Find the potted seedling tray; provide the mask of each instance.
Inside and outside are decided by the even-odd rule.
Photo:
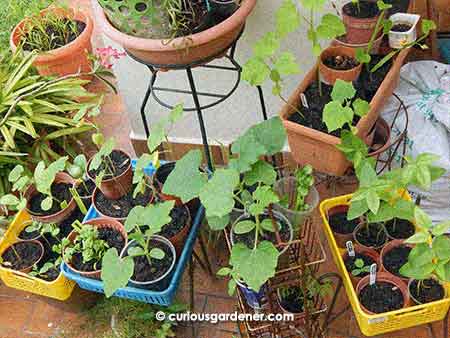
[[[282,109],[280,115],[287,132],[289,146],[294,160],[301,165],[311,164],[318,171],[329,174],[338,176],[342,176],[351,165],[342,152],[335,147],[340,143],[340,138],[336,135],[329,134],[325,132],[310,128],[292,120],[297,108],[309,104],[303,102],[302,97],[310,85],[317,81],[318,65],[316,65],[306,76],[296,89]],[[392,65],[383,80],[370,102],[370,109],[366,116],[360,119],[356,126],[358,131],[357,135],[364,139],[368,139],[369,134],[376,122],[387,100],[392,94],[398,83],[400,74],[400,70],[404,62],[410,51],[410,47],[398,53],[400,54],[393,60]]]
[[[325,200],[320,205],[320,212],[323,222],[323,226],[334,260],[339,272],[342,276],[345,289],[354,313],[362,333],[367,336],[372,336],[416,326],[444,319],[450,307],[450,298],[448,298],[425,304],[407,307],[399,310],[387,312],[379,314],[371,315],[363,311],[352,283],[350,276],[345,267],[342,254],[345,249],[339,249],[327,220],[327,212],[332,208],[341,205],[349,205],[353,194],[351,194]],[[445,287],[448,293],[450,289],[448,283]],[[410,199],[409,194],[405,197]]]
[[[113,295],[117,297],[135,300],[146,303],[167,306],[171,304],[179,285],[182,276],[186,266],[190,258],[204,214],[204,208],[201,206],[195,215],[193,224],[186,239],[184,247],[176,262],[175,269],[168,287],[162,291],[154,291],[136,288],[127,286],[127,287],[118,289]],[[102,281],[84,277],[70,270],[64,262],[61,265],[61,270],[66,277],[74,281],[83,289],[99,293],[104,293],[104,286]],[[94,207],[91,206],[84,220],[85,221],[99,217]],[[153,175],[155,169],[151,164],[143,171],[149,176]],[[133,170],[137,161],[132,159]]]
[[[65,300],[69,298],[75,285],[75,282],[67,278],[61,273],[59,275],[56,280],[49,282],[40,278],[34,277],[22,272],[17,271],[0,266],[0,276],[3,282],[9,287],[28,292],[59,300]],[[0,255],[12,244],[18,241],[18,236],[29,223],[31,219],[30,215],[24,210],[18,212],[11,224],[10,224],[6,233],[0,241]]]

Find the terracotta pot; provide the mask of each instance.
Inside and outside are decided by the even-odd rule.
[[[373,157],[377,157],[381,154],[385,152],[391,145],[390,141],[391,129],[388,123],[384,119],[380,117],[377,121],[374,127],[374,135],[373,142],[371,142],[372,146],[377,148],[373,151],[369,152],[369,156]]]
[[[39,193],[34,185],[29,186],[24,195],[27,201],[27,205],[26,210],[30,215],[33,220],[39,221],[43,223],[59,223],[66,219],[72,212],[76,207],[76,201],[72,198],[68,204],[67,207],[53,214],[45,216],[39,215],[34,213],[30,210],[29,205],[31,198],[35,195]],[[54,183],[68,183],[75,187],[75,180],[71,176],[64,172],[56,173]]]
[[[85,28],[81,34],[72,42],[64,46],[38,55],[33,64],[38,70],[39,74],[44,76],[53,75],[63,76],[80,72],[91,72],[91,63],[88,58],[88,53],[92,52],[91,38],[93,30],[93,23],[91,18],[88,14],[81,11],[66,10],[59,8],[50,8],[41,12],[41,16],[50,11],[52,11],[62,16],[73,18],[86,24]],[[13,30],[10,37],[10,46],[12,51],[15,52],[21,40],[21,33],[26,24],[28,19],[24,19]]]
[[[184,205],[181,199],[175,196],[165,194],[161,191],[163,190],[163,186],[167,178],[174,169],[176,162],[169,162],[162,165],[158,168],[153,176],[153,186],[157,189],[159,198],[164,201],[169,201],[174,200],[177,206]]]
[[[187,206],[183,206],[186,210],[187,211],[188,219],[184,227],[176,234],[168,239],[173,245],[175,248],[178,257],[180,257],[183,250],[186,239],[190,229],[192,219],[189,210]]]
[[[389,239],[387,235],[387,232],[383,225],[383,230],[386,235],[386,239],[382,245],[375,247],[369,247],[361,243],[357,240],[356,235],[360,229],[364,226],[366,226],[366,224],[365,222],[361,222],[355,229],[353,233],[353,239],[359,246],[370,249],[373,249],[377,251],[381,251],[381,249],[385,246]]]
[[[369,42],[375,28],[379,15],[371,18],[358,18],[347,15],[344,10],[347,7],[352,5],[352,1],[344,5],[342,9],[342,19],[344,24],[346,28],[346,34],[348,43],[357,43],[355,44],[365,43]],[[362,0],[359,1],[363,2]]]
[[[179,66],[196,63],[201,64],[212,60],[217,57],[221,57],[229,48],[238,37],[244,26],[247,17],[249,16],[256,4],[256,0],[245,0],[233,15],[221,23],[209,29],[189,36],[172,39],[169,44],[167,40],[140,38],[125,34],[113,27],[106,17],[104,12],[96,0],[92,2],[96,21],[102,29],[104,34],[122,46],[132,55],[141,60],[158,68],[167,68],[168,65],[175,66]]]
[[[360,48],[364,50],[367,48],[368,43],[356,44],[358,43],[352,43],[348,42],[346,35],[344,35],[333,40],[331,44],[335,46],[344,46],[346,47],[355,49]],[[374,41],[371,50],[371,54],[379,54],[383,39],[383,35],[381,35],[376,39]]]
[[[333,231],[333,234],[338,247],[342,248],[346,248],[346,242],[351,241],[353,241],[353,232],[352,232],[348,234],[341,234]],[[341,213],[345,213],[348,212],[349,206],[350,205],[338,205],[328,210],[327,213],[328,218],[333,215]],[[331,224],[330,227],[331,229]]]
[[[131,162],[131,158],[128,154],[123,151],[119,149],[114,149],[113,151],[122,153],[128,158],[129,162],[127,169],[120,175],[106,180],[102,180],[100,187],[100,189],[105,196],[110,200],[116,200],[130,192],[131,186],[132,188],[133,172]],[[95,182],[96,178],[89,173],[89,170],[87,170],[87,174],[90,179]],[[92,160],[92,156],[87,164],[87,168],[89,168]]]
[[[44,255],[44,247],[42,243],[37,240],[33,240],[21,240],[20,241],[6,247],[5,248],[0,255],[0,258],[7,249],[12,246],[21,243],[34,243],[38,245],[41,251],[41,253],[39,257],[31,266],[18,270],[13,270],[16,271],[21,272],[27,274],[32,271],[34,265],[39,263],[43,257]]]
[[[397,287],[401,292],[403,296],[404,301],[403,308],[408,307],[410,303],[410,299],[408,289],[407,291],[407,286],[401,279],[390,274],[386,274],[385,272],[381,272],[377,274],[376,282],[386,282],[391,284]],[[358,284],[357,283],[356,292],[359,300],[359,295],[362,289],[370,283],[370,276],[365,276],[367,277],[362,278]],[[375,314],[364,307],[361,303],[359,303],[363,311],[369,314]]]
[[[377,271],[380,271],[381,269],[379,262],[379,254],[375,250],[358,245],[357,244],[354,248],[355,253],[361,254],[369,257],[372,258],[377,265]],[[348,271],[348,273],[352,282],[353,285],[356,289],[356,287],[359,282],[363,277],[354,276],[351,271]],[[345,262],[345,261],[348,257],[348,253],[346,250],[345,252],[342,256],[343,261]]]
[[[128,238],[127,233],[125,229],[121,223],[114,219],[110,218],[96,218],[88,221],[82,224],[89,224],[97,228],[110,228],[116,230],[121,234],[125,241],[124,248],[128,245]],[[78,270],[72,266],[71,262],[65,261],[68,267],[74,272],[88,278],[101,279],[101,270],[89,271],[82,271]],[[67,238],[72,244],[78,236],[78,234],[74,229]]]
[[[296,112],[295,107],[299,106],[301,101],[300,96],[317,77],[317,64],[306,76],[290,97],[287,104],[283,106],[280,115],[287,132],[288,141],[293,158],[295,162],[301,165],[311,164],[318,171],[332,175],[341,176],[350,168],[351,164],[345,157],[335,146],[340,143],[340,139],[334,136],[309,128],[288,120],[289,116]],[[357,135],[365,140],[372,128],[378,119],[380,113],[387,101],[387,98],[391,96],[398,83],[400,75],[400,70],[406,57],[409,53],[411,49],[405,49],[396,57],[392,66],[371,102],[369,112],[360,120],[356,126],[358,130]]]
[[[379,260],[378,264],[381,266],[381,271],[382,271],[388,274],[401,279],[406,283],[408,283],[409,279],[408,277],[401,277],[394,275],[385,268],[383,261],[384,261],[384,257],[388,252],[397,247],[404,246],[408,247],[413,248],[413,245],[404,243],[404,240],[402,240],[396,239],[389,242],[383,247],[380,253]]]
[[[407,286],[408,288],[408,293],[410,297],[412,303],[415,304],[419,305],[424,304],[414,297],[411,291],[411,285],[414,280],[415,282],[415,279],[410,279],[408,282]],[[444,299],[448,297],[448,293],[447,289],[444,284],[442,284],[439,280],[435,279],[443,288],[444,292],[444,297],[441,299]]]
[[[356,59],[356,53],[355,49],[343,46],[332,46],[327,48],[322,52],[320,56],[319,69],[321,76],[321,80],[326,83],[332,85],[339,79],[348,82],[352,82],[356,80],[359,76],[361,72],[362,66],[361,62],[358,66],[348,70],[337,70],[329,67],[324,64],[324,60],[329,57],[341,56],[345,56],[350,57]]]

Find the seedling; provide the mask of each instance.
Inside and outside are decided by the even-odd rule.
[[[335,83],[331,95],[332,101],[326,104],[323,111],[323,120],[326,125],[329,132],[342,128],[346,125],[348,125],[352,132],[356,133],[356,128],[352,126],[353,120],[355,115],[362,117],[368,113],[370,106],[368,102],[358,98],[354,99],[356,91],[351,82],[347,82],[339,79]]]
[[[21,210],[27,207],[27,201],[24,194],[28,187],[32,182],[32,180],[22,165],[16,165],[10,172],[8,176],[8,181],[13,185],[11,190],[17,194],[6,194],[0,198],[0,204],[6,206],[11,210]]]
[[[359,14],[361,10],[360,6],[360,4],[359,0],[351,0],[352,3],[355,7],[356,5],[356,7],[358,11]]]
[[[114,138],[110,138],[105,142],[102,134],[93,134],[92,139],[93,143],[98,147],[98,151],[93,157],[89,166],[89,170],[99,171],[96,175],[95,182],[97,187],[100,187],[102,181],[106,177],[115,178],[116,169],[110,156],[115,146],[115,142]]]
[[[361,275],[364,273],[369,273],[370,271],[370,265],[365,265],[365,263],[363,259],[359,258],[354,261],[354,267],[355,267],[351,272],[354,277]]]
[[[282,205],[291,210],[302,212],[307,210],[311,207],[306,203],[305,199],[308,195],[312,186],[314,185],[313,169],[311,165],[307,165],[302,168],[297,169],[294,175],[296,179],[297,183],[296,188],[296,193],[290,201],[290,193],[283,196],[280,202]]]

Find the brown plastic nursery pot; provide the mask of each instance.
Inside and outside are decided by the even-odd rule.
[[[128,154],[123,151],[118,149],[114,149],[115,152],[120,152],[126,156],[129,161],[127,169],[120,175],[109,179],[103,180],[100,185],[100,189],[107,198],[111,200],[116,200],[125,195],[130,191],[132,185],[133,175],[132,167],[131,162],[131,158]],[[87,174],[90,179],[95,182],[95,177],[91,176],[88,169]],[[88,162],[87,168],[89,168],[92,158]]]
[[[100,5],[95,1],[92,2],[96,21],[102,29],[104,34],[122,46],[131,54],[137,58],[147,63],[158,66],[159,64],[163,68],[168,65],[177,66],[185,65],[195,63],[204,63],[223,55],[226,51],[238,37],[244,26],[246,19],[250,14],[256,5],[256,0],[245,0],[233,15],[219,24],[207,30],[184,37],[179,37],[171,40],[149,39],[135,37],[121,32],[110,23]]]
[[[353,239],[353,231],[348,234],[341,234],[333,231],[333,234],[335,238],[336,244],[337,242],[338,247],[343,248],[347,247],[346,246],[346,242],[354,240]],[[349,208],[349,205],[339,205],[327,210],[327,215],[329,220],[329,217],[335,214],[344,213],[348,212]]]
[[[175,162],[169,162],[160,166],[155,172],[153,176],[153,186],[157,189],[159,198],[164,201],[169,201],[174,200],[177,206],[184,205],[180,198],[172,195],[167,195],[162,192],[165,181],[175,167]]]
[[[72,212],[76,207],[76,201],[72,198],[68,204],[67,207],[61,210],[54,214],[44,216],[38,215],[32,212],[29,207],[29,202],[32,197],[38,193],[38,192],[34,184],[28,187],[25,193],[25,197],[27,201],[27,205],[26,210],[30,215],[33,220],[39,221],[43,223],[59,223],[67,218]],[[64,172],[56,173],[54,183],[65,183],[72,184],[72,186],[75,186],[75,180],[71,176]]]
[[[352,164],[345,157],[335,146],[340,143],[340,139],[334,136],[309,128],[288,120],[289,116],[296,112],[295,108],[299,106],[301,101],[300,94],[304,92],[312,82],[317,80],[317,64],[306,76],[290,97],[287,104],[283,106],[280,115],[287,132],[288,141],[294,161],[302,165],[311,164],[317,171],[342,177]],[[380,112],[398,84],[401,67],[410,50],[409,48],[399,53],[395,59],[392,66],[375,95],[370,103],[370,111],[357,123],[358,136],[366,140],[372,128],[378,119]]]
[[[390,274],[383,272],[378,273],[376,278],[376,282],[384,282],[389,283],[393,285],[398,288],[401,292],[404,300],[403,308],[407,308],[410,304],[410,298],[407,286],[401,279]],[[370,283],[370,276],[365,276],[367,277],[362,278],[358,284],[357,283],[356,292],[359,300],[359,295],[362,289]],[[360,302],[361,307],[366,313],[374,315],[375,314],[364,307]]]
[[[26,274],[32,271],[34,265],[38,264],[40,262],[44,255],[44,247],[42,243],[37,240],[33,240],[35,239],[31,240],[20,240],[20,242],[13,243],[13,244],[7,247],[3,251],[0,255],[0,258],[6,250],[10,247],[19,243],[34,243],[38,245],[41,251],[41,253],[39,257],[33,264],[28,267],[19,270],[15,270]]]
[[[356,227],[353,233],[353,239],[355,243],[360,246],[369,249],[373,249],[377,251],[381,251],[381,250],[386,244],[389,240],[388,235],[387,237],[387,232],[383,225],[383,231],[384,231],[386,235],[386,239],[383,244],[380,245],[375,247],[369,247],[361,243],[357,240],[357,234],[360,229],[364,226],[366,226],[366,223],[363,221]]]
[[[90,220],[82,224],[89,224],[97,228],[110,228],[116,230],[121,234],[125,241],[124,247],[126,247],[128,242],[128,238],[127,233],[125,229],[121,223],[114,219],[110,218],[105,218],[101,217],[103,218],[98,218]],[[101,270],[91,271],[82,271],[78,270],[72,266],[71,262],[65,262],[67,266],[76,273],[81,275],[85,277],[96,279],[101,279]],[[78,235],[78,233],[74,230],[68,235],[68,239],[72,244]]]
[[[93,30],[93,23],[91,17],[86,13],[81,11],[67,10],[60,8],[50,8],[41,12],[41,16],[50,11],[52,11],[62,16],[75,19],[82,22],[86,25],[82,33],[72,42],[64,46],[38,55],[33,64],[37,69],[40,75],[46,76],[51,75],[63,76],[76,73],[80,71],[85,73],[91,71],[91,63],[87,55],[92,52],[91,38]],[[10,48],[14,53],[21,41],[23,29],[29,19],[24,19],[13,30],[10,37]]]
[[[184,227],[176,234],[168,239],[173,245],[175,248],[178,257],[180,257],[183,250],[186,239],[190,229],[191,223],[191,217],[190,212],[187,206],[183,206],[186,210],[188,214],[188,219]]]
[[[330,46],[323,51],[320,56],[319,69],[321,76],[322,81],[328,84],[334,85],[337,79],[349,82],[355,81],[359,76],[361,72],[362,66],[361,62],[358,66],[348,70],[339,70],[331,68],[325,65],[324,60],[329,57],[341,56],[345,56],[353,58],[356,58],[356,53],[355,49],[343,46]]]
[[[333,40],[331,44],[331,45],[336,46],[344,46],[346,47],[355,49],[360,48],[365,50],[367,48],[368,44],[367,42],[358,44],[359,43],[352,43],[348,42],[346,35],[344,35]],[[374,54],[378,54],[380,51],[381,46],[383,39],[383,35],[380,35],[373,43],[373,45],[371,49],[371,53]]]
[[[352,1],[343,6],[342,15],[342,19],[346,29],[347,42],[351,43],[360,44],[369,42],[376,25],[379,15],[369,18],[358,18],[347,15],[344,10],[345,7],[352,5]]]
[[[357,253],[362,254],[371,258],[372,258],[377,265],[377,272],[381,271],[381,269],[379,263],[379,256],[378,252],[372,249],[360,246],[361,245],[356,245],[354,248],[355,253]],[[356,289],[356,287],[359,282],[363,277],[354,276],[351,272],[352,271],[348,271],[348,275],[349,275],[353,285]],[[349,256],[347,251],[345,251],[345,252],[342,256],[343,261],[345,262],[345,261],[348,257]]]
[[[381,271],[397,278],[399,278],[405,282],[406,284],[410,281],[408,277],[402,277],[396,276],[394,275],[385,268],[383,261],[384,261],[384,257],[388,252],[397,247],[402,246],[413,248],[413,245],[408,244],[404,243],[404,240],[396,239],[387,243],[382,249],[379,256],[379,260],[378,264],[380,265],[381,269]]]

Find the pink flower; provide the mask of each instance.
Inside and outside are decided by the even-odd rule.
[[[113,65],[110,61],[111,57],[117,60],[124,56],[126,56],[126,52],[120,52],[116,49],[111,46],[106,47],[102,48],[97,48],[96,51],[100,59],[101,64],[107,69],[111,69]]]

